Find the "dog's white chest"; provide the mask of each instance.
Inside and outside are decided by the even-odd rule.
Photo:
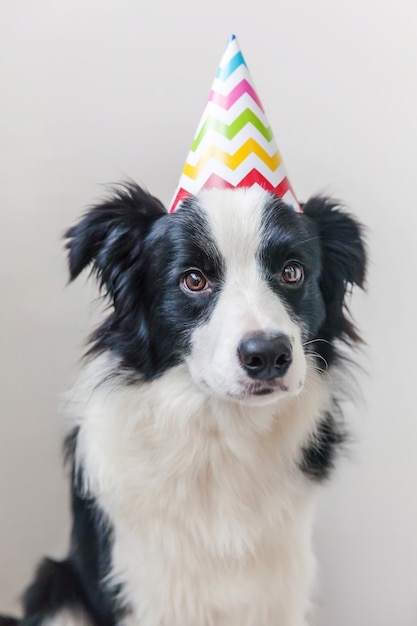
[[[284,512],[284,519],[276,522],[276,526],[263,529],[257,524],[256,532],[243,533],[243,521],[220,519],[212,525],[202,516],[199,530],[178,526],[161,518],[155,518],[142,533],[128,530],[123,524],[117,524],[113,556],[113,577],[124,586],[124,597],[131,607],[130,624],[139,626],[303,626],[314,567],[309,541],[311,504],[304,502],[303,508],[293,512],[298,519],[296,523]],[[249,511],[246,517],[248,525],[254,518]]]
[[[325,400],[323,392],[312,404],[310,392],[309,411],[299,397],[291,412],[282,411],[278,416],[267,406],[247,414],[239,408],[222,415],[216,414],[217,427],[207,404],[202,404],[198,416],[190,410],[198,401],[189,395],[177,406],[168,396],[166,379],[159,395],[158,384],[149,392],[129,389],[115,393],[97,393],[90,399],[80,426],[77,456],[84,469],[87,485],[114,526],[111,580],[121,585],[123,597],[131,612],[126,623],[132,626],[303,626],[313,569],[310,538],[313,490],[297,469],[297,451],[314,424]],[[302,421],[296,413],[306,411]]]

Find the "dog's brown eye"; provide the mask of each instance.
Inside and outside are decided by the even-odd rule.
[[[286,284],[295,285],[302,283],[304,279],[304,271],[301,265],[295,262],[288,262],[284,267],[281,274],[283,280]]]
[[[196,270],[192,270],[185,275],[182,280],[182,283],[185,289],[189,291],[196,292],[201,291],[207,288],[208,284],[207,280],[204,275],[200,272]]]

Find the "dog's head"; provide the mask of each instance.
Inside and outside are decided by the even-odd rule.
[[[120,358],[122,366],[149,381],[180,363],[185,363],[193,382],[209,394],[255,404],[271,402],[282,396],[299,393],[303,386],[309,359],[317,359],[314,367],[330,366],[336,355],[335,340],[358,341],[358,336],[346,313],[345,297],[350,285],[363,286],[365,274],[365,250],[360,227],[352,217],[340,210],[328,199],[314,198],[305,205],[303,213],[296,213],[276,197],[258,188],[204,191],[196,197],[190,197],[172,214],[168,214],[158,200],[133,184],[120,188],[109,201],[92,208],[67,234],[71,279],[75,278],[90,263],[102,287],[111,299],[112,313],[93,336],[93,351],[112,351]]]

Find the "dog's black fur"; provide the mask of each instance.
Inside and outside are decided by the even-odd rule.
[[[190,243],[190,229],[198,227],[200,233],[206,226],[200,214],[196,213],[191,221],[178,219],[167,227],[169,216],[160,202],[134,184],[127,184],[117,190],[111,199],[93,208],[66,234],[71,281],[85,268],[91,266],[112,304],[112,312],[91,338],[90,353],[113,351],[120,357],[122,368],[150,381],[178,362],[188,347],[186,334],[180,333],[188,316],[205,316],[205,312],[197,309],[185,310],[171,301],[163,282],[187,250]],[[66,560],[59,562],[45,560],[38,568],[34,581],[23,597],[24,617],[20,623],[26,626],[41,626],[45,619],[66,607],[86,613],[96,626],[111,626],[117,624],[124,607],[119,606],[114,588],[110,593],[102,582],[108,572],[113,529],[93,499],[88,498],[79,490],[80,478],[74,468],[74,447],[77,435],[75,430],[66,442],[66,452],[71,468],[71,477],[73,526],[70,551]],[[311,246],[319,247],[319,281],[324,310],[312,302],[308,314],[316,317],[308,325],[314,330],[309,338],[312,353],[317,354],[317,368],[330,367],[341,358],[337,342],[356,344],[360,338],[346,311],[345,296],[351,285],[364,286],[366,260],[362,230],[356,221],[329,199],[316,196],[304,205],[302,215],[288,210],[287,220],[290,232],[293,224],[302,223],[304,236],[312,238]],[[325,413],[315,441],[303,449],[299,464],[303,472],[317,482],[327,478],[332,468],[337,450],[345,437],[337,413]],[[11,618],[0,618],[0,626],[9,626],[19,623]],[[271,198],[271,220],[274,209],[283,207],[280,200]],[[222,269],[220,260],[216,271],[220,274]],[[162,241],[164,251],[162,260],[160,250]],[[165,269],[162,277],[160,262]]]

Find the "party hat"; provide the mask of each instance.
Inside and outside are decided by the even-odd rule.
[[[232,35],[222,58],[202,117],[198,127],[170,208],[170,212],[174,211],[180,202],[189,195],[198,193],[201,189],[222,188],[251,187],[257,185],[276,194],[297,211],[301,209],[287,176],[286,170],[260,100],[256,92],[245,61],[236,38]]]

